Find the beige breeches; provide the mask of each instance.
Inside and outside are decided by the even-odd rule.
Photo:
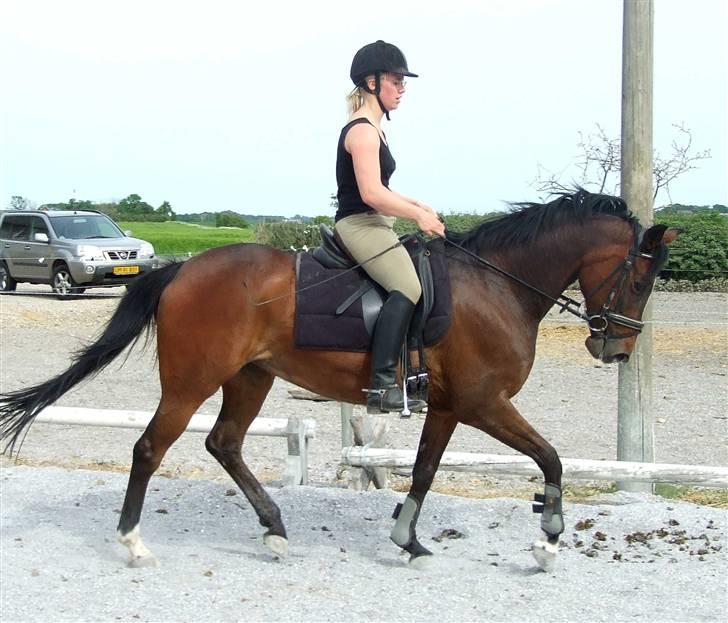
[[[336,233],[348,252],[359,264],[397,243],[398,237],[392,228],[396,219],[376,213],[353,214],[338,221],[335,226]],[[363,269],[380,285],[388,292],[395,290],[399,291],[416,304],[421,296],[421,287],[413,264],[407,252],[402,246],[398,246],[377,258],[363,265]]]

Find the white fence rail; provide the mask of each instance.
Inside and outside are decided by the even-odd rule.
[[[315,420],[295,418],[256,418],[246,434],[256,436],[269,436],[286,437],[288,441],[288,454],[285,473],[283,479],[286,484],[306,484],[308,471],[308,452],[309,440],[315,436]],[[35,422],[68,425],[98,426],[145,429],[154,414],[150,412],[127,410],[119,410],[53,406],[45,409],[37,416]],[[197,432],[208,433],[212,428],[217,418],[212,415],[194,414],[185,432]]]
[[[728,467],[610,461],[561,458],[564,476],[575,479],[645,482],[660,482],[679,483],[713,487],[728,488]],[[541,470],[529,457],[521,456],[445,452],[439,468],[445,470],[532,476],[542,476]],[[383,467],[405,469],[412,469],[416,456],[416,451],[370,448],[353,446],[342,448],[342,463],[367,469]]]

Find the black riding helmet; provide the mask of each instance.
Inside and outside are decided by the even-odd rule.
[[[409,77],[419,77],[408,69],[406,58],[399,48],[382,40],[377,40],[376,42],[368,44],[358,50],[353,59],[350,72],[350,76],[354,84],[375,95],[381,108],[389,120],[389,113],[383,105],[379,96],[381,74],[386,72],[399,74]],[[366,83],[366,77],[373,74],[375,78],[375,86],[374,90],[369,89]]]

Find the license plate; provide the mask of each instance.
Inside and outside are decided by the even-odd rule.
[[[118,266],[113,268],[113,275],[126,275],[135,274],[139,273],[139,266]]]

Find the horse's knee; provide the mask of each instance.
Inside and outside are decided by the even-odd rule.
[[[230,462],[239,458],[240,454],[239,448],[237,444],[226,443],[213,429],[207,437],[205,441],[205,446],[208,452],[223,466],[231,464]]]
[[[144,435],[135,443],[133,450],[133,459],[134,465],[147,471],[154,471],[161,461],[149,438]]]
[[[429,488],[433,480],[437,468],[431,464],[424,464],[420,465],[417,465],[413,471],[412,480],[412,489],[419,493],[423,491],[426,492]]]

